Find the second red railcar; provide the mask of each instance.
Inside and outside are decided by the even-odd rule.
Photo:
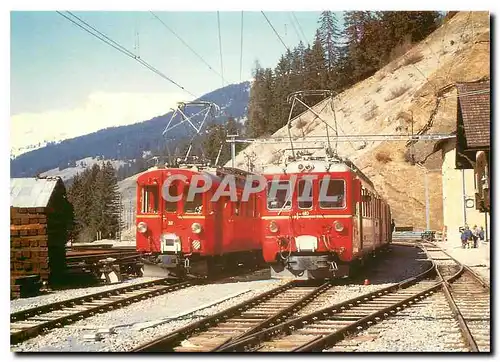
[[[261,235],[264,260],[271,265],[273,275],[279,277],[288,277],[310,279],[348,276],[354,265],[361,263],[391,241],[391,217],[389,205],[381,198],[368,178],[352,164],[346,161],[307,158],[288,163],[285,167],[277,166],[270,166],[262,172],[268,181],[267,187],[261,194],[263,201],[261,211]]]

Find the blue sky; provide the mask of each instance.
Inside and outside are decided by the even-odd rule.
[[[178,93],[182,91],[129,58],[90,35],[55,12],[11,12],[11,115],[52,110],[69,109],[81,105],[90,94],[97,92]],[[221,86],[221,79],[193,54],[149,12],[103,12],[74,12],[81,18],[114,40],[138,54],[145,60],[191,92],[198,96]],[[220,73],[219,43],[216,12],[155,12],[159,17],[182,38],[216,70]],[[242,81],[249,79],[254,62],[257,58],[263,67],[274,66],[285,49],[260,12],[244,12],[244,20]],[[226,12],[220,12],[224,73],[225,79],[232,83],[240,81],[240,38],[241,12]],[[287,11],[279,12],[265,11],[266,15],[289,48],[298,44],[299,39],[292,25],[292,14]],[[294,12],[308,41],[313,39],[320,11]]]

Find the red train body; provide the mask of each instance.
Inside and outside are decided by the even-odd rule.
[[[200,169],[192,167],[190,168],[160,168],[152,169],[140,175],[137,180],[137,210],[136,221],[137,227],[136,240],[137,250],[148,256],[150,260],[167,268],[175,274],[209,275],[214,268],[219,269],[226,266],[258,261],[262,259],[261,246],[259,235],[259,219],[256,194],[250,196],[248,202],[233,201],[226,195],[212,202],[212,198],[227,173],[236,174],[238,170],[220,169]],[[196,194],[193,200],[188,201],[188,190],[195,176],[208,178],[212,181],[210,186],[206,191]],[[172,176],[179,178],[165,188],[171,196],[178,197],[178,202],[167,201],[163,194],[165,181]],[[243,187],[244,176],[237,175],[236,191],[240,201]]]
[[[335,161],[309,159],[294,161],[284,167],[274,166],[265,170],[262,175],[267,181],[263,191],[251,194],[247,201],[242,201],[246,173],[234,169],[160,168],[150,170],[140,175],[137,181],[137,250],[177,274],[210,275],[212,269],[244,263],[259,263],[261,259],[270,264],[274,276],[312,279],[347,276],[353,267],[391,242],[391,216],[389,206],[377,193],[369,180],[352,165]],[[237,176],[236,188],[237,201],[227,196],[213,198],[220,187],[226,185],[222,179],[228,175]],[[199,182],[200,175],[211,180],[211,186],[190,201],[187,197],[189,187]],[[164,199],[163,191],[180,199],[174,202]],[[165,181],[173,176],[179,179],[164,188]]]
[[[264,260],[271,265],[274,276],[310,279],[347,276],[353,264],[362,263],[364,259],[391,241],[391,216],[389,206],[376,192],[371,182],[358,170],[352,165],[348,166],[344,163],[310,159],[291,162],[285,168],[277,166],[270,167],[263,173],[268,181],[267,187],[261,194],[263,200],[261,212],[261,236]],[[271,192],[272,187],[282,189],[276,193]],[[291,196],[286,197],[286,188],[290,188]],[[320,194],[328,196],[328,201],[320,197]]]

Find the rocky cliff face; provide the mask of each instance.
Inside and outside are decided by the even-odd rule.
[[[291,131],[297,143],[307,147],[322,146],[321,142],[305,141],[304,136],[324,136],[328,126],[331,135],[336,127],[339,135],[385,135],[402,134],[417,133],[429,134],[454,132],[456,128],[457,103],[455,83],[475,81],[489,77],[490,60],[489,25],[489,12],[460,12],[424,40],[372,76],[333,98],[324,100],[313,107],[319,118],[310,110],[293,119]],[[439,152],[432,154],[435,142],[421,141],[409,146],[406,141],[386,141],[368,142],[358,141],[340,142],[335,146],[339,155],[350,158],[374,183],[379,192],[389,201],[397,224],[425,227],[425,202],[424,175],[427,169],[430,188],[431,229],[442,229],[442,207],[441,156]],[[253,160],[257,171],[265,164],[277,162],[284,148],[289,148],[288,143],[273,145],[250,145],[236,157],[236,167],[248,169],[248,159]],[[287,137],[287,131],[285,127],[275,132],[274,137]],[[412,153],[416,162],[422,162],[424,168],[410,163]]]

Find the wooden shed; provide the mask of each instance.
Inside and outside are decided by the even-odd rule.
[[[37,289],[33,285],[43,281],[50,283],[57,282],[62,276],[65,270],[65,248],[69,229],[72,225],[73,219],[73,209],[66,196],[66,190],[61,177],[48,177],[46,178],[12,178],[10,190],[11,222],[10,228],[11,238],[11,250],[10,254],[11,266],[11,298],[31,294],[30,290]]]

